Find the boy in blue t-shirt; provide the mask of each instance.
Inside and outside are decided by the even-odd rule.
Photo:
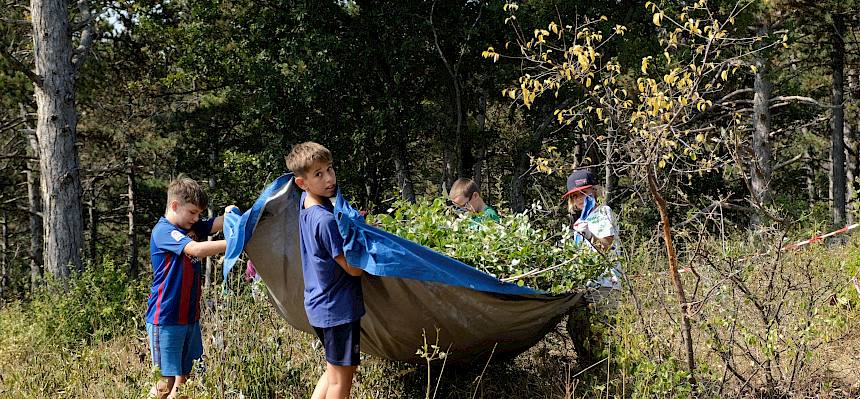
[[[200,259],[225,252],[226,244],[225,240],[203,241],[206,237],[221,230],[223,226],[223,215],[211,220],[198,220],[201,212],[208,206],[208,198],[198,183],[192,179],[181,176],[169,184],[165,214],[153,228],[150,241],[150,253],[153,270],[153,280],[146,310],[146,326],[154,365],[160,369],[161,377],[150,392],[150,398],[174,398],[180,386],[188,379],[194,360],[200,358],[203,352],[199,321],[200,316],[201,276],[202,272]],[[231,210],[232,205],[225,208],[225,214]]]
[[[312,141],[294,145],[286,159],[287,166],[295,175],[295,182],[304,192],[301,198],[300,215],[300,232],[302,263],[304,282],[304,305],[310,323],[324,347],[326,358],[326,370],[319,380],[312,395],[313,399],[347,398],[350,394],[353,376],[360,362],[360,319],[365,314],[360,277],[364,271],[347,263],[343,251],[343,240],[336,223],[330,198],[337,195],[337,183],[330,150]]]

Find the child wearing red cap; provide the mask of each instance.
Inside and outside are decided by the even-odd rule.
[[[620,253],[621,245],[618,237],[619,233],[617,218],[611,208],[605,204],[599,204],[601,188],[597,185],[593,174],[588,169],[579,169],[570,174],[567,181],[567,192],[561,197],[568,200],[568,209],[572,220],[578,213],[578,218],[572,221],[572,227],[575,241],[592,251],[596,251],[610,258],[616,258]],[[592,288],[603,287],[620,290],[621,268],[619,263],[606,270],[594,281],[589,281],[588,286]]]
[[[601,188],[596,183],[594,175],[587,169],[579,169],[570,174],[567,181],[567,191],[561,198],[567,199],[569,212],[571,216],[575,242],[581,245],[583,249],[600,253],[608,262],[607,268],[595,279],[589,280],[586,285],[585,299],[588,304],[584,312],[572,313],[568,320],[568,328],[581,365],[590,365],[594,360],[594,351],[600,347],[602,341],[592,330],[590,313],[594,312],[602,319],[608,319],[607,315],[615,310],[622,286],[623,275],[620,262],[621,246],[617,217],[608,205],[598,203],[602,199]]]

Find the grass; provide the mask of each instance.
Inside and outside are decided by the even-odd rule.
[[[860,338],[852,328],[858,320],[856,306],[860,298],[847,281],[860,269],[860,249],[856,240],[846,246],[830,249],[820,246],[789,254],[749,257],[766,245],[760,241],[702,242],[681,239],[682,263],[697,270],[698,277],[686,272],[683,278],[693,301],[699,301],[693,323],[697,365],[696,397],[773,397],[794,396],[843,397],[859,395],[856,372],[859,360],[844,348],[856,347]],[[677,304],[657,244],[630,246],[629,279],[636,295],[626,294],[616,319],[605,332],[608,359],[582,374],[563,324],[527,352],[510,361],[485,363],[487,359],[478,359],[469,367],[444,366],[441,359],[432,360],[429,368],[364,356],[353,390],[354,398],[426,398],[473,398],[688,397],[692,391],[680,343]],[[0,398],[143,398],[158,375],[153,371],[143,323],[146,283],[124,281],[120,269],[107,262],[74,279],[67,293],[47,289],[27,302],[10,302],[0,309]],[[205,354],[184,392],[192,398],[307,398],[323,369],[323,352],[315,338],[289,327],[262,295],[253,295],[249,285],[243,285],[227,295],[219,285],[205,290],[202,324]],[[763,317],[756,305],[771,309],[770,319]],[[425,343],[415,342],[416,351]],[[749,293],[743,293],[739,281]]]
[[[254,297],[247,288],[225,295],[219,286],[206,291],[202,327],[205,351],[204,362],[195,365],[194,376],[184,391],[191,398],[285,398],[308,397],[323,370],[324,356],[316,338],[291,328],[261,296]],[[33,308],[41,308],[44,303],[10,303],[0,310],[0,397],[57,398],[143,398],[156,378],[142,324],[129,324],[106,340],[95,335],[73,337],[45,334],[51,329],[29,317]],[[446,367],[439,381],[441,362],[432,362],[430,370],[434,386],[439,383],[437,398],[474,397],[534,397],[535,392],[546,392],[537,397],[556,397],[564,375],[565,365],[573,363],[572,350],[559,350],[554,346],[564,338],[560,329],[527,354],[511,362],[491,365],[480,384],[476,384],[482,367],[458,369]],[[391,362],[376,358],[364,357],[353,391],[355,398],[404,397],[425,397],[428,369],[423,366]],[[145,305],[138,304],[136,312],[141,320]],[[56,304],[60,299],[54,298],[49,301]]]

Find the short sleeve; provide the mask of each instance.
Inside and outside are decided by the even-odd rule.
[[[333,259],[343,254],[343,238],[340,233],[335,219],[332,214],[328,214],[320,218],[320,222],[318,226],[318,232],[320,240],[320,246],[328,252]]]
[[[178,229],[172,226],[161,226],[154,232],[153,237],[157,248],[173,253],[180,256],[186,245],[192,241],[192,239]]]
[[[211,218],[207,220],[198,220],[191,228],[195,233],[198,239],[203,240],[211,234],[213,223],[214,225],[214,218]]]
[[[588,227],[593,235],[599,238],[604,238],[618,235],[618,228],[615,216],[610,207],[606,206],[601,206],[597,208],[587,217]]]

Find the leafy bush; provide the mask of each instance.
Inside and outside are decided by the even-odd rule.
[[[370,215],[367,222],[387,231],[435,250],[502,279],[558,266],[558,268],[518,280],[517,283],[552,292],[562,292],[583,286],[587,280],[593,278],[606,267],[606,260],[597,254],[579,248],[572,240],[570,232],[566,226],[560,231],[552,231],[538,227],[529,217],[535,210],[504,216],[499,224],[491,221],[476,222],[467,214],[457,214],[440,199],[436,199],[431,202],[423,201],[413,204],[403,201],[396,202],[386,214]]]
[[[691,388],[697,397],[793,397],[807,391],[820,394],[824,388],[815,385],[834,376],[828,365],[834,362],[833,350],[839,351],[853,335],[850,328],[857,316],[856,309],[850,307],[850,265],[858,253],[856,243],[844,247],[808,246],[796,251],[777,251],[783,244],[783,232],[761,229],[753,239],[737,236],[722,239],[703,233],[677,234],[682,264],[688,271],[680,276],[689,288],[687,300],[691,305],[693,345],[697,369],[691,375],[679,351],[684,343],[676,314],[679,310],[670,280],[665,277],[665,258],[656,241],[627,247],[632,256],[626,271],[633,289],[622,306],[613,334],[620,346],[611,355],[636,397],[688,397]],[[857,397],[842,391],[832,397]],[[697,387],[691,387],[689,377],[696,377]]]
[[[72,276],[67,283],[67,289],[57,282],[51,282],[38,290],[29,305],[33,323],[43,332],[46,340],[64,344],[105,340],[124,333],[130,329],[137,329],[142,321],[141,316],[145,311],[147,287],[145,279],[130,282],[124,269],[111,260],[105,260],[101,263],[88,264],[83,272]]]

